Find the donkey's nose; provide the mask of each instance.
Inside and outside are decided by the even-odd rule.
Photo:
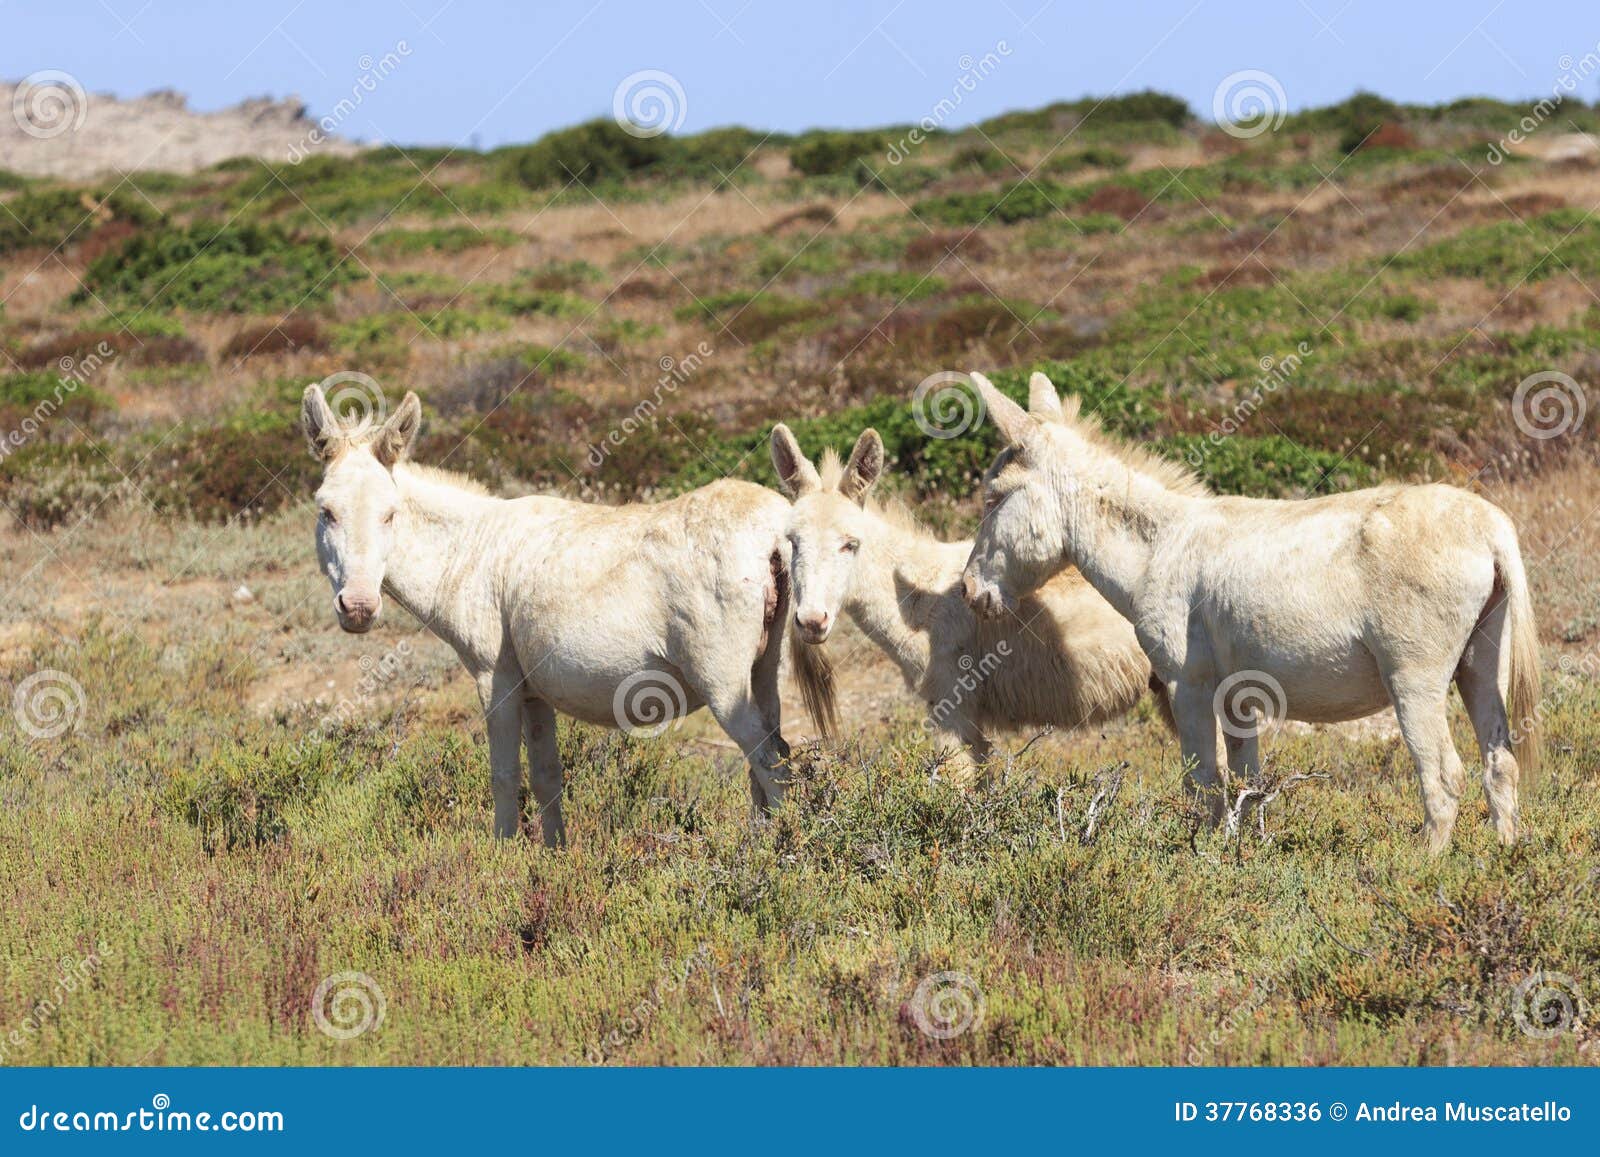
[[[831,625],[831,617],[828,611],[804,611],[795,613],[796,623],[803,637],[814,642],[825,639]]]
[[[352,593],[341,590],[335,597],[335,608],[340,625],[344,630],[355,633],[360,633],[370,629],[379,612],[381,604],[378,598],[362,594]]]

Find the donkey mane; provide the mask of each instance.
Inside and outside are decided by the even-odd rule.
[[[1170,459],[1107,432],[1096,416],[1082,413],[1082,398],[1076,394],[1061,399],[1064,424],[1092,447],[1118,460],[1123,466],[1156,482],[1165,488],[1179,494],[1196,497],[1210,496],[1212,492],[1205,482],[1189,469]]]
[[[880,498],[874,494],[869,494],[863,504],[865,509],[882,517],[892,525],[921,537],[933,538],[937,537],[920,520],[909,506],[897,498]],[[836,451],[830,448],[824,450],[817,467],[822,491],[838,491],[843,480],[845,466]]]
[[[491,496],[491,491],[483,484],[465,474],[440,467],[407,460],[404,465],[408,472],[424,481],[430,482],[475,495]]]

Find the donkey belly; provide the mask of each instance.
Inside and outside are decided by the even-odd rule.
[[[596,725],[648,731],[698,710],[705,702],[680,669],[660,661],[636,655],[612,658],[589,656],[578,659],[549,658],[535,669],[528,680],[529,692],[569,717]]]
[[[1221,679],[1233,678],[1239,688],[1265,687],[1259,703],[1271,697],[1289,718],[1308,722],[1336,722],[1365,717],[1388,706],[1390,700],[1375,659],[1359,639],[1310,638],[1287,650],[1232,646],[1218,673]]]

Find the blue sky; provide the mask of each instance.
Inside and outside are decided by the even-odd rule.
[[[165,86],[185,91],[197,108],[217,108],[250,96],[297,94],[322,116],[352,91],[364,63],[406,46],[409,53],[341,128],[346,135],[409,144],[505,144],[610,111],[618,82],[643,69],[668,71],[683,89],[683,132],[734,123],[779,130],[916,121],[952,92],[964,63],[1007,46],[999,65],[966,96],[952,125],[1054,100],[1156,87],[1183,96],[1205,116],[1221,79],[1240,70],[1259,69],[1276,77],[1291,109],[1330,103],[1363,86],[1400,100],[1433,102],[1473,94],[1518,99],[1548,93],[1565,67],[1600,49],[1600,4],[1547,0],[1533,6],[1500,0],[1273,0],[1186,0],[1092,4],[1065,0],[857,0],[853,3],[758,0],[540,0],[522,5],[504,0],[212,0],[0,0],[0,77],[13,80],[41,69],[64,69],[91,91],[131,96]],[[1600,98],[1600,74],[1585,79],[1578,95]]]

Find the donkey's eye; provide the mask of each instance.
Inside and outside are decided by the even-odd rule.
[[[860,542],[856,539],[847,539],[841,545],[840,549],[842,553],[854,553],[859,550]]]
[[[329,508],[324,507],[319,510],[319,515],[326,525],[332,526],[337,524],[337,518]]]
[[[385,526],[392,526],[395,519],[396,513],[393,509],[384,516],[383,522]]]

